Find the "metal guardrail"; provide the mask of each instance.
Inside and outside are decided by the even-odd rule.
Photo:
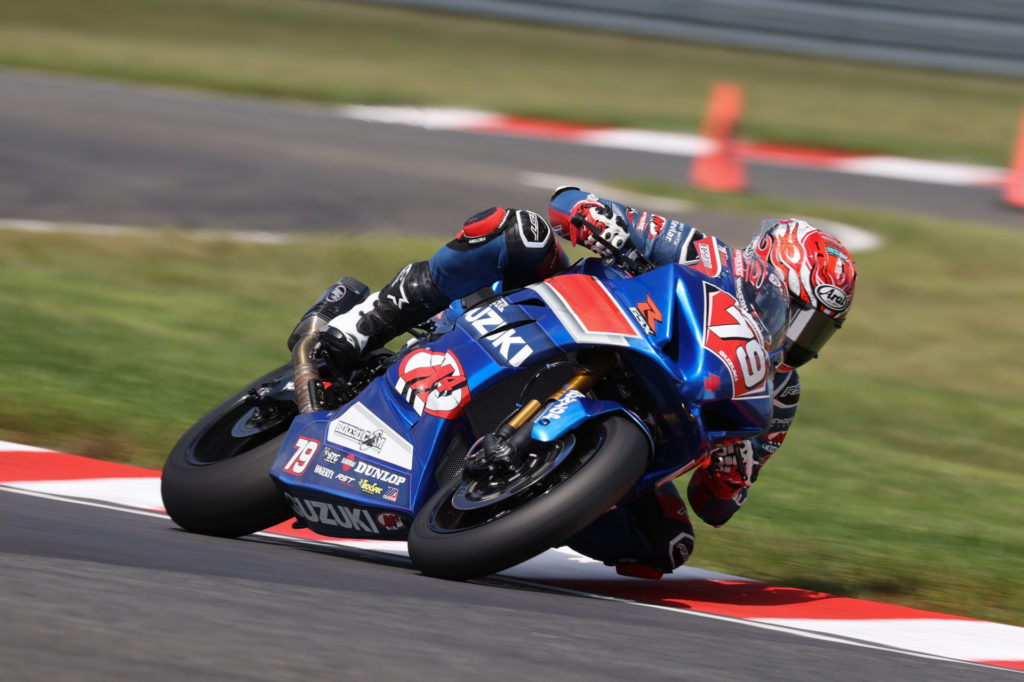
[[[621,0],[363,0],[370,2],[448,11],[740,47],[1014,77],[1024,77],[1024,0],[632,0],[628,3]]]

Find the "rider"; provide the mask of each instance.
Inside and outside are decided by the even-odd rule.
[[[774,375],[772,421],[763,436],[715,449],[706,464],[696,470],[687,487],[687,497],[695,513],[709,525],[721,526],[743,505],[760,469],[781,444],[792,421],[800,393],[800,383],[795,369],[815,356],[847,316],[856,278],[853,260],[840,241],[800,220],[766,220],[746,249],[747,257],[758,256],[784,279],[790,295],[791,311],[783,362]],[[408,264],[386,285],[347,312],[331,319],[321,330],[320,343],[336,367],[351,367],[362,353],[380,347],[395,336],[446,308],[451,302],[498,281],[507,289],[536,282],[565,270],[569,261],[545,220],[535,212],[494,207],[468,218],[458,235],[429,260]],[[622,574],[656,578],[682,565],[692,553],[694,538],[686,507],[672,481],[606,514],[567,542],[575,550],[614,566]],[[683,223],[583,192],[576,187],[561,187],[551,197],[548,216],[558,235],[606,256],[608,249],[586,226],[576,226],[570,218],[581,213],[606,243],[619,250],[629,244],[657,265],[678,263],[700,268],[710,252],[716,250],[714,239]],[[323,298],[306,315],[331,313]]]

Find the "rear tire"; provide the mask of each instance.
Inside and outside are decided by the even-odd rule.
[[[647,466],[650,449],[648,438],[636,424],[624,416],[613,415],[580,426],[576,433],[592,430],[576,445],[589,451],[576,453],[577,464],[563,463],[576,467],[575,471],[555,470],[533,485],[545,487],[538,495],[536,489],[511,504],[505,500],[500,507],[468,514],[455,509],[452,500],[463,483],[461,478],[437,492],[416,517],[409,532],[408,549],[413,562],[424,574],[448,579],[465,580],[490,574],[511,567],[561,543],[594,521],[623,497],[635,484]]]
[[[282,390],[291,377],[291,367],[286,365],[259,378],[214,408],[189,429],[172,449],[164,466],[161,487],[164,505],[172,520],[187,531],[224,537],[236,537],[252,533],[284,521],[292,516],[292,512],[269,475],[271,467],[293,418],[292,392]],[[253,422],[250,390],[269,386],[272,397],[265,397],[257,405],[280,411],[278,415],[265,423]]]

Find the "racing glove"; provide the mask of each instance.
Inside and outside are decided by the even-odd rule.
[[[600,229],[598,234],[616,249],[620,250],[627,244],[629,237],[629,228],[623,217],[613,214],[612,209],[599,202],[588,199],[576,203],[571,212],[572,216],[581,215],[588,223]],[[579,243],[601,256],[609,255],[609,249],[602,243],[596,239],[590,228],[585,225],[576,225],[571,222],[567,227],[568,237],[573,245]]]
[[[748,487],[756,480],[761,463],[754,457],[752,444],[748,439],[736,443],[718,447],[711,451],[710,461],[705,468],[699,471],[704,484],[713,495],[720,499],[728,499],[733,497],[739,489]]]

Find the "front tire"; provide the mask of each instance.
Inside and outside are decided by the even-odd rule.
[[[259,531],[288,519],[293,514],[268,473],[294,416],[293,392],[284,388],[291,379],[291,367],[286,365],[259,378],[224,401],[204,416],[182,436],[169,455],[163,470],[161,492],[165,508],[173,521],[187,531],[223,537],[237,537]],[[264,393],[258,400],[251,397],[253,391]]]
[[[622,415],[613,415],[582,425],[576,430],[577,452],[526,491],[481,510],[464,511],[456,498],[464,483],[461,478],[437,492],[413,521],[408,538],[409,555],[415,565],[425,574],[448,579],[465,580],[490,574],[511,567],[561,543],[594,521],[623,497],[634,485],[646,468],[650,451],[648,438],[635,423]]]

